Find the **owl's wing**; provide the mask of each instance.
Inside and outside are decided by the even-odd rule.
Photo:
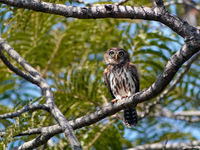
[[[140,85],[139,74],[137,70],[137,68],[134,64],[130,63],[129,64],[129,69],[132,75],[132,77],[135,83],[136,88],[136,92],[139,92],[140,88]]]
[[[113,99],[115,99],[115,97],[112,92],[110,85],[110,83],[108,79],[107,74],[109,70],[107,67],[104,71],[104,80],[105,84],[109,90],[110,93]]]

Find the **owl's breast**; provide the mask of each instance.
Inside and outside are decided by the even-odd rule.
[[[136,90],[135,86],[136,87],[133,78],[132,80],[132,75],[130,71],[124,67],[120,67],[122,68],[113,69],[110,73],[108,77],[110,83],[110,87],[114,96],[118,99],[121,99],[122,95],[124,97],[129,96],[135,93],[135,88]]]

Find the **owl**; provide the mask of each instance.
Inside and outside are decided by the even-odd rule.
[[[121,48],[112,48],[108,50],[107,50],[105,54],[104,55],[104,60],[107,66],[107,67],[104,71],[104,79],[105,83],[111,94],[113,99],[112,103],[115,103],[116,101],[132,95],[137,92],[139,92],[140,85],[138,72],[136,67],[134,64],[130,63],[130,57],[127,51]],[[125,109],[124,110],[124,122],[127,127],[135,126],[137,123],[137,115],[136,108],[130,107]]]

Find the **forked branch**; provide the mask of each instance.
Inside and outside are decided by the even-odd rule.
[[[35,69],[27,62],[8,44],[1,38],[0,39],[0,57],[6,66],[14,72],[20,76],[33,83],[40,87],[40,88],[42,92],[43,96],[45,96],[46,102],[45,104],[49,111],[58,123],[62,129],[62,130],[67,138],[73,149],[77,149],[77,150],[81,149],[80,143],[78,141],[74,133],[72,128],[67,121],[64,116],[57,107],[54,102],[53,92],[52,92],[50,87],[48,84],[36,69]],[[33,140],[25,143],[18,147],[18,149],[32,149],[39,146],[39,142],[41,145],[41,140],[47,141],[51,136],[49,136],[49,133],[44,133],[46,134],[41,134],[40,136]],[[3,50],[12,58],[23,67],[25,71],[29,73],[29,74],[24,73],[17,68],[13,66],[3,54],[2,52]],[[9,118],[11,116],[18,115],[24,111],[26,111],[26,109],[21,109],[23,110],[18,110],[20,111],[16,113],[1,115],[5,118]]]

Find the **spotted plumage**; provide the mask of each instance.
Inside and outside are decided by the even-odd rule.
[[[136,66],[134,64],[130,63],[130,58],[128,52],[121,48],[112,48],[108,50],[107,50],[105,54],[104,55],[104,60],[107,66],[107,67],[104,72],[104,76],[105,82],[113,98],[114,99],[118,100],[130,96],[139,91],[139,77]],[[137,115],[136,108],[131,107],[124,110],[124,121],[126,126],[130,126],[138,124],[137,123]]]

